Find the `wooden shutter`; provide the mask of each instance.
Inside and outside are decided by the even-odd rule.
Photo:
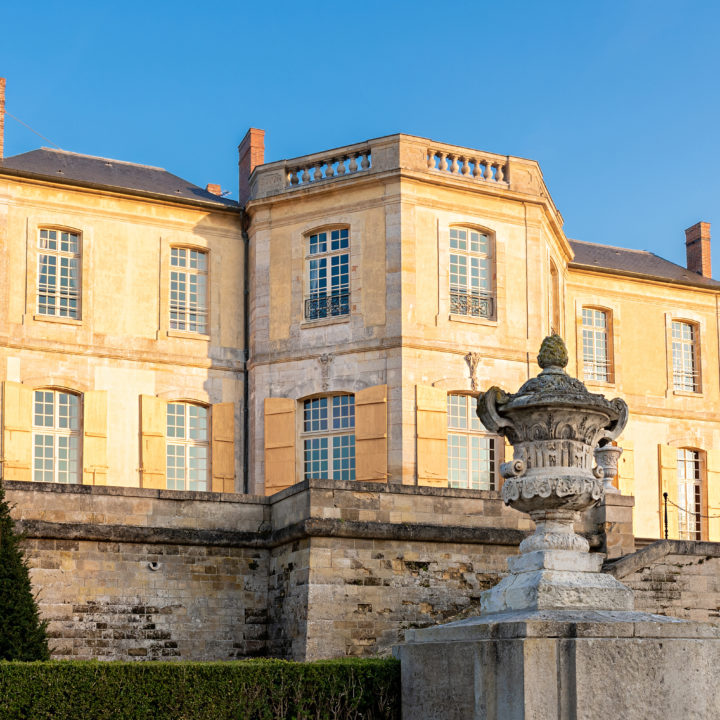
[[[628,441],[619,444],[623,448],[623,452],[620,457],[618,465],[618,488],[623,495],[634,495],[634,446],[632,442]]]
[[[659,445],[659,456],[660,492],[660,537],[664,539],[664,492],[668,493],[668,518],[668,539],[677,539],[679,534],[678,511],[672,503],[678,504],[677,457],[677,448],[665,445]]]
[[[356,462],[356,481],[368,481],[387,482],[388,478],[387,469],[387,385],[378,385],[359,391],[355,394],[355,440]]]
[[[295,413],[296,404],[293,399],[285,398],[266,398],[264,402],[265,468],[265,494],[270,495],[286,488],[294,484],[296,480],[295,461],[295,440],[296,436]]]
[[[107,447],[107,391],[91,391],[83,394],[83,447],[82,451],[83,463],[83,484],[106,485],[108,472]]]
[[[2,408],[3,430],[2,436],[3,446],[3,479],[28,481],[32,480],[32,430],[33,390],[19,383],[8,381],[3,381]]]
[[[141,487],[166,489],[166,441],[167,403],[163,400],[154,396],[140,395],[141,409]]]
[[[234,403],[220,403],[212,405],[211,417],[212,437],[211,463],[212,473],[212,492],[235,492],[235,441]]]
[[[447,486],[448,463],[447,452],[447,394],[445,390],[428,386],[417,385],[416,390],[417,457],[417,471],[418,485]]]
[[[720,542],[720,516],[720,497],[720,450],[712,449],[706,452],[707,472],[706,484],[707,488],[707,515],[712,516],[708,521],[708,540],[715,542]]]

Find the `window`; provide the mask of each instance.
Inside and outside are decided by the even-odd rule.
[[[353,395],[347,394],[315,398],[304,401],[303,427],[304,443],[304,478],[322,478],[338,480],[355,480],[355,404]]]
[[[550,334],[560,334],[560,295],[559,274],[556,266],[554,262],[550,259],[550,296],[549,300],[550,308],[549,316],[550,322]]]
[[[448,436],[448,483],[450,487],[491,490],[497,489],[497,481],[502,439],[489,434],[476,414],[476,397],[467,395],[447,394]]]
[[[450,314],[489,318],[493,315],[492,283],[491,270],[491,242],[489,236],[478,231],[464,228],[450,228]]]
[[[205,491],[209,488],[209,411],[207,407],[189,403],[167,403],[167,489]]]
[[[79,318],[80,284],[80,239],[78,234],[73,232],[53,229],[39,229],[39,245],[37,291],[37,314],[77,319]]]
[[[672,321],[672,348],[673,370],[673,386],[676,391],[699,392],[699,375],[697,365],[697,327],[689,322]]]
[[[80,483],[80,400],[78,395],[49,389],[34,390],[33,405],[33,480],[43,482]]]
[[[681,539],[701,540],[701,477],[700,454],[697,450],[681,448],[677,452],[678,500],[678,521],[679,535]]]
[[[207,253],[196,249],[173,247],[171,251],[170,296],[170,329],[198,333],[207,333]]]
[[[582,308],[582,336],[583,358],[583,371],[585,380],[611,382],[611,368],[609,352],[609,339],[608,332],[609,324],[608,312],[591,308]]]
[[[349,257],[349,230],[344,228],[316,233],[308,238],[308,253],[306,257],[306,270],[308,295],[305,301],[305,318],[310,321],[330,317],[348,315],[350,311]]]

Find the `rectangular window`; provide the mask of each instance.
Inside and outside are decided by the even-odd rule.
[[[462,228],[450,228],[449,234],[450,244],[449,284],[451,313],[479,317],[491,317],[493,313],[492,282],[491,273],[490,240],[487,235],[475,230]]]
[[[308,296],[305,302],[305,319],[312,320],[345,315],[350,313],[349,232],[347,228],[313,234],[309,238],[306,265]]]
[[[175,247],[171,249],[170,294],[170,329],[207,334],[207,253],[199,250]]]
[[[681,539],[696,540],[701,540],[701,472],[699,452],[688,449],[680,448],[677,452],[678,498],[678,519],[679,535]]]
[[[448,394],[447,402],[448,416],[448,483],[450,487],[476,489],[493,490],[497,488],[498,453],[501,448],[502,439],[488,434],[476,413],[476,398],[472,396],[453,394]]]
[[[608,316],[606,312],[591,308],[582,308],[583,371],[585,380],[595,381],[610,382],[611,378],[611,366],[609,353]]]
[[[41,229],[39,233],[39,243],[37,293],[37,314],[79,319],[80,278],[80,240],[78,234],[67,231],[48,229]]]
[[[355,480],[355,412],[354,395],[338,395],[329,397],[314,398],[304,402],[303,424],[304,444],[304,478],[321,478],[341,480]]]
[[[166,428],[167,442],[167,459],[166,468],[168,489],[202,491],[207,491],[210,468],[209,445],[209,412],[207,407],[186,403],[168,403]]]
[[[697,360],[697,337],[696,326],[688,322],[672,321],[672,328],[673,388],[677,390],[691,392],[698,392],[700,387]]]

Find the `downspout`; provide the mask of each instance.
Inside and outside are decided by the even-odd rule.
[[[243,345],[244,366],[243,379],[243,394],[244,398],[243,407],[243,491],[246,495],[249,491],[249,445],[250,441],[249,422],[249,372],[248,367],[249,355],[249,237],[247,230],[249,223],[249,217],[243,210],[242,223],[242,237],[244,244],[244,252],[243,331],[244,336]]]

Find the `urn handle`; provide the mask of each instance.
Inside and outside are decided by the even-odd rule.
[[[610,442],[616,440],[626,427],[628,420],[629,409],[626,402],[620,398],[615,398],[609,402],[618,412],[618,419],[607,425],[599,441],[602,446]]]
[[[507,394],[497,386],[493,386],[486,391],[478,396],[477,409],[477,414],[484,426],[491,432],[506,435],[503,428],[514,428],[513,422],[499,415],[497,408],[498,400],[502,400],[507,397]]]

